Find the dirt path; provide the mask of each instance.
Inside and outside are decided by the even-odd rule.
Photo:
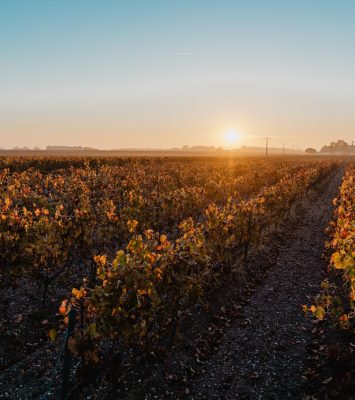
[[[245,307],[244,314],[248,321],[247,326],[241,326],[237,321],[226,334],[223,344],[213,358],[206,362],[204,370],[194,382],[190,390],[192,397],[196,399],[302,399],[302,394],[304,365],[308,356],[307,348],[312,340],[312,321],[304,316],[301,305],[311,303],[319,290],[319,285],[326,271],[326,263],[322,258],[326,237],[323,232],[332,214],[332,199],[336,196],[343,172],[339,170],[332,178],[317,199],[305,206],[295,225],[295,229],[284,236],[280,248],[279,255],[265,281],[257,290],[250,303]]]

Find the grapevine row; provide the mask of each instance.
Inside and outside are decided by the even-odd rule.
[[[60,158],[56,159],[21,159],[15,160],[2,158],[1,163],[3,168],[0,172],[0,267],[2,284],[10,283],[20,275],[27,274],[43,285],[43,303],[49,285],[62,273],[73,265],[82,264],[86,274],[90,273],[93,279],[96,268],[92,262],[93,256],[104,253],[112,256],[118,248],[126,246],[130,239],[130,233],[127,227],[128,221],[138,220],[141,233],[149,229],[177,238],[179,222],[192,217],[196,224],[207,217],[213,225],[213,211],[213,207],[220,207],[231,198],[236,202],[253,196],[262,188],[317,165],[316,161],[275,160],[271,163],[258,160],[253,163],[233,160],[179,159],[158,160],[132,159],[85,160]],[[209,213],[203,213],[209,207]]]
[[[78,308],[83,318],[83,328],[77,333],[72,345],[73,351],[84,356],[85,360],[97,358],[93,345],[96,339],[108,337],[126,342],[147,345],[158,340],[170,330],[191,306],[202,299],[206,289],[219,278],[215,271],[216,264],[221,263],[233,269],[239,268],[250,252],[269,240],[269,232],[287,218],[294,203],[298,200],[304,198],[308,190],[323,177],[328,174],[334,165],[327,162],[305,168],[290,176],[286,175],[275,185],[263,187],[257,195],[247,200],[242,200],[238,197],[230,196],[224,205],[210,204],[204,212],[203,218],[197,221],[190,217],[180,223],[177,237],[173,238],[152,229],[139,230],[140,220],[129,220],[128,226],[132,236],[126,247],[119,250],[111,260],[105,255],[94,256],[97,267],[97,283],[93,286],[84,281],[83,287],[73,289],[73,297],[70,301],[64,300],[61,306],[61,313],[67,314],[72,307]]]

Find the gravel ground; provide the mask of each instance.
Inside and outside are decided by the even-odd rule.
[[[207,361],[203,371],[190,388],[191,396],[196,399],[293,399],[303,398],[304,367],[308,354],[307,346],[312,340],[312,320],[304,316],[301,305],[312,303],[314,298],[319,291],[319,285],[326,272],[326,263],[322,258],[326,237],[323,232],[333,212],[332,200],[337,194],[343,171],[337,171],[325,189],[315,201],[306,205],[293,230],[283,237],[279,253],[274,265],[263,284],[258,289],[243,311],[248,323],[242,327],[237,321],[225,336],[224,343],[214,357]]]

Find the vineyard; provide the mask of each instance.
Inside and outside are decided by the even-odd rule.
[[[0,383],[5,390],[3,398],[57,398],[62,384],[63,344],[71,359],[70,382],[63,398],[128,399],[161,398],[220,398],[209,386],[223,370],[213,371],[223,361],[218,361],[235,325],[245,333],[253,326],[252,315],[270,303],[256,294],[277,284],[278,265],[290,264],[290,271],[282,270],[280,294],[287,296],[293,289],[281,289],[283,280],[298,290],[289,307],[296,319],[305,320],[304,345],[312,341],[312,313],[323,323],[334,314],[341,330],[353,331],[355,291],[354,258],[354,166],[351,160],[319,157],[219,158],[214,157],[116,158],[0,158],[0,248],[1,324]],[[331,269],[341,270],[341,284],[327,281],[320,246],[325,246]],[[260,372],[248,371],[251,398],[256,398]],[[242,389],[224,374],[220,380],[229,382],[235,392],[226,392],[224,398],[238,398]],[[326,244],[323,232],[331,217],[334,206],[336,219],[329,226],[330,241]],[[283,298],[262,315],[267,316],[283,305]],[[276,398],[293,398],[295,391],[289,394],[279,391]],[[69,333],[68,324],[70,317],[75,319],[75,329]],[[305,367],[301,364],[295,378],[303,376]],[[308,292],[308,280],[314,280],[314,287]],[[320,291],[313,306],[311,295]],[[309,245],[303,260],[301,248]],[[259,302],[247,312],[254,300]],[[311,273],[312,261],[317,272]],[[17,377],[22,375],[20,388]],[[250,331],[247,342],[254,334]]]

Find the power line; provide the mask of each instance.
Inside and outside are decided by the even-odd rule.
[[[271,138],[269,137],[265,137],[264,139],[266,140],[265,155],[268,156],[268,143]]]

